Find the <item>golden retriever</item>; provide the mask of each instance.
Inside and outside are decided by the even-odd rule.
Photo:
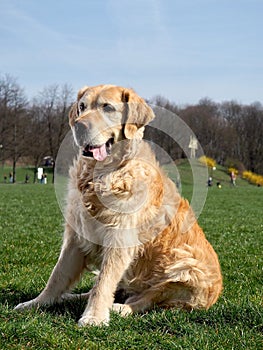
[[[71,168],[67,199],[66,220],[63,244],[58,261],[43,291],[35,299],[18,305],[15,309],[22,309],[42,305],[46,305],[74,297],[69,291],[79,279],[84,270],[97,268],[99,272],[94,286],[90,292],[81,295],[87,299],[87,306],[79,322],[79,326],[105,324],[109,322],[111,310],[119,312],[124,316],[136,312],[142,312],[155,307],[175,307],[187,309],[200,308],[209,308],[219,297],[222,287],[222,278],[217,255],[210,244],[196,221],[188,202],[180,196],[174,184],[160,168],[150,147],[143,139],[144,126],[154,118],[153,110],[133,90],[111,85],[101,85],[94,87],[85,87],[79,91],[76,103],[72,106],[69,117],[69,122],[73,132],[75,142],[80,149],[79,155]],[[124,292],[125,300],[123,304],[114,303],[114,298],[120,291]]]

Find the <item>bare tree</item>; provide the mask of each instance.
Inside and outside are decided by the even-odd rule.
[[[47,141],[48,145],[48,150],[49,154],[55,161],[57,153],[62,142],[66,134],[69,129],[68,122],[68,114],[70,106],[72,102],[72,94],[73,96],[72,88],[66,84],[60,88],[58,85],[52,85],[43,89],[35,100],[35,104],[38,108],[39,121],[45,125],[45,130],[43,134]],[[53,182],[54,180],[54,170],[53,172]]]
[[[42,117],[41,110],[39,106],[33,102],[28,111],[28,124],[29,122],[28,138],[29,142],[27,144],[27,155],[31,161],[34,168],[34,178],[33,182],[35,183],[37,178],[37,170],[43,160],[44,156],[48,154],[49,150],[48,143],[46,136],[46,124]]]
[[[263,173],[263,116],[263,110],[262,105],[260,109],[257,105],[251,105],[243,108],[243,112],[238,124],[236,127],[239,131],[240,137],[242,137],[242,155],[243,161],[248,169],[255,172]]]
[[[8,159],[12,160],[13,168],[13,182],[16,182],[16,168],[17,162],[21,156],[23,156],[25,152],[26,139],[25,135],[27,130],[24,126],[28,125],[24,122],[26,117],[27,100],[24,92],[13,77],[7,75],[0,79],[0,94],[1,116],[1,142],[4,159]]]

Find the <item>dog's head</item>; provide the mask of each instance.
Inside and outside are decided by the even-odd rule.
[[[73,105],[69,114],[69,122],[72,129],[76,144],[82,149],[82,153],[84,157],[91,158],[101,161],[105,160],[110,153],[113,145],[119,141],[127,139],[142,138],[143,136],[144,126],[150,122],[154,118],[154,114],[152,110],[141,97],[138,96],[133,90],[111,85],[101,85],[93,87],[85,87],[80,90],[78,94],[77,101]]]

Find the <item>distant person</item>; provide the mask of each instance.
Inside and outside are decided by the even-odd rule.
[[[48,175],[44,174],[44,181],[43,179],[45,185],[46,183],[47,185],[47,176]]]
[[[5,173],[4,178],[4,183],[7,183],[7,175]]]
[[[9,176],[9,182],[12,183],[13,183],[13,175],[10,171]]]
[[[233,170],[230,174],[230,181],[233,186],[236,186],[236,176]]]
[[[208,183],[207,181],[208,187],[212,187],[213,183],[213,182],[211,175],[208,179]]]
[[[25,178],[25,182],[26,184],[29,183],[29,178],[30,178],[28,174],[26,174]]]

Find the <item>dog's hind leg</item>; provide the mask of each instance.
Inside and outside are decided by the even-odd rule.
[[[112,311],[119,312],[122,316],[126,316],[132,313],[141,313],[148,310],[152,309],[156,303],[156,302],[160,297],[160,291],[154,291],[150,289],[142,293],[131,297],[126,300],[125,304],[121,304],[115,303],[113,304]]]
[[[63,301],[63,294],[70,290],[70,289],[79,278],[81,274],[85,267],[85,257],[83,252],[79,249],[75,238],[75,234],[73,230],[68,226],[66,226],[66,232],[65,230],[64,240],[61,251],[58,261],[53,270],[45,288],[35,299],[22,303],[18,304],[15,309],[18,310],[35,307],[43,305],[49,305],[55,302]]]
[[[128,298],[125,302],[125,304],[114,304],[112,308],[113,311],[118,312],[123,316],[133,313],[142,313],[151,309],[155,307],[162,307],[167,308],[176,306],[181,308],[186,307],[191,299],[192,295],[192,291],[188,288],[184,288],[179,285],[178,287],[173,284],[167,284],[166,288],[163,287],[159,289],[155,287],[156,288],[150,288],[138,294],[136,294]]]

